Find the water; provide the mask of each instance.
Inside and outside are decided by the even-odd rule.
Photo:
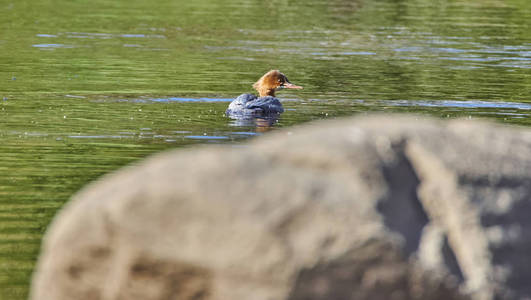
[[[445,118],[485,118],[508,124],[531,126],[531,2],[524,0],[441,1],[411,0],[250,1],[246,0],[149,1],[132,0],[56,1],[4,1],[0,2],[0,181],[0,299],[24,299],[42,236],[53,215],[76,190],[102,175],[158,151],[196,144],[236,144],[272,130],[310,121],[374,112],[411,112]],[[305,90],[280,92],[286,111],[278,120],[233,120],[223,115],[229,100],[244,92],[251,92],[251,86],[263,73],[273,68],[282,70],[294,84],[303,85]]]

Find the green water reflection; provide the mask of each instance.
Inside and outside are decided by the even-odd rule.
[[[157,151],[195,144],[238,143],[265,131],[263,127],[240,123],[224,116],[227,100],[251,90],[250,85],[267,70],[277,68],[286,73],[292,82],[305,86],[303,91],[279,93],[287,109],[272,129],[310,121],[371,112],[412,112],[447,118],[485,118],[529,127],[531,107],[531,2],[524,0],[431,1],[425,0],[348,0],[198,1],[58,1],[39,1],[0,1],[0,181],[0,299],[25,299],[43,231],[58,209],[77,190],[95,178]]]

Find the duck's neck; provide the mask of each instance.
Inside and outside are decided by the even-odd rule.
[[[257,91],[259,92],[259,96],[262,97],[270,96],[275,97],[275,89],[273,88],[262,87]]]

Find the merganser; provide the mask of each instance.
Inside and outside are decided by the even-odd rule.
[[[259,94],[259,97],[253,94],[243,94],[239,96],[231,102],[226,112],[227,115],[235,117],[258,116],[264,116],[277,115],[284,112],[282,105],[279,100],[275,96],[275,91],[285,88],[296,89],[302,89],[302,87],[291,83],[284,74],[277,70],[271,70],[262,76],[257,82],[253,84],[253,88],[257,90]]]

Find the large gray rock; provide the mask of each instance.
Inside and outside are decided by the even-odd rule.
[[[467,121],[444,122],[393,116],[381,116],[319,123],[275,133],[255,140],[244,147],[201,147],[164,153],[105,177],[78,193],[55,219],[45,238],[31,292],[31,299],[216,299],[288,300],[340,299],[531,299],[531,217],[531,132],[523,130]]]

